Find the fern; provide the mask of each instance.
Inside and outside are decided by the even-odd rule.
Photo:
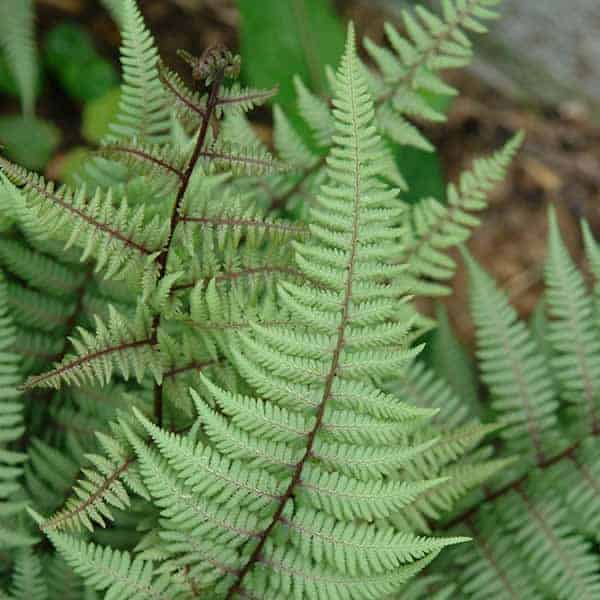
[[[406,34],[402,35],[391,25],[386,25],[386,32],[393,50],[384,49],[365,39],[365,48],[378,67],[380,73],[371,73],[361,65],[374,98],[376,114],[375,125],[381,137],[380,148],[381,174],[401,190],[406,190],[406,184],[390,153],[390,142],[432,151],[432,147],[411,120],[418,119],[440,121],[445,117],[430,107],[423,93],[452,94],[457,93],[440,78],[439,71],[461,67],[469,63],[473,53],[467,32],[484,33],[485,22],[499,16],[494,9],[500,0],[447,0],[442,3],[442,17],[421,6],[416,7],[414,14],[404,10],[403,17]],[[451,184],[447,189],[448,205],[440,199],[426,198],[414,205],[407,229],[410,240],[400,261],[408,262],[416,280],[415,291],[422,295],[441,295],[449,292],[444,282],[451,278],[455,269],[454,263],[446,254],[447,249],[466,241],[479,223],[476,214],[487,206],[487,196],[497,182],[502,180],[523,136],[518,135],[490,158],[477,160],[471,170],[462,174],[457,184]],[[275,113],[275,144],[278,151],[290,162],[292,172],[301,174],[273,180],[270,197],[263,199],[275,209],[295,208],[298,203],[309,205],[313,202],[322,179],[325,163],[315,151],[299,141],[297,135],[279,112]],[[313,135],[315,146],[327,150],[333,142],[333,120],[327,101],[314,95],[298,78],[296,84],[299,111]],[[260,198],[265,196],[264,185],[255,192]]]
[[[12,593],[66,598],[72,580],[71,597],[153,598],[383,598],[399,592],[444,549],[467,538],[434,533],[441,517],[460,510],[466,494],[513,463],[480,443],[499,426],[480,422],[475,411],[462,407],[456,391],[422,365],[419,340],[433,322],[415,311],[409,294],[429,292],[424,279],[446,280],[454,270],[440,252],[467,239],[487,192],[506,168],[519,140],[462,177],[447,215],[435,201],[425,201],[419,214],[401,201],[406,184],[392,157],[391,140],[429,147],[413,126],[397,117],[420,113],[417,101],[400,106],[391,89],[441,87],[422,69],[450,66],[457,49],[439,40],[492,15],[480,11],[485,0],[465,4],[440,32],[429,22],[425,56],[411,66],[411,80],[379,80],[360,63],[352,26],[339,71],[330,74],[334,96],[323,102],[298,83],[299,100],[320,152],[303,142],[281,110],[275,109],[274,148],[260,140],[245,115],[277,91],[245,89],[237,83],[240,59],[221,46],[211,47],[199,58],[180,53],[191,69],[194,88],[163,64],[134,0],[103,0],[122,30],[123,84],[119,114],[97,154],[82,168],[80,184],[62,188],[0,158],[1,264],[8,274],[6,302],[16,327],[5,342],[23,364],[27,431],[7,440],[11,450],[27,460],[8,515],[16,524],[5,537],[20,554],[4,587]],[[281,208],[304,194],[310,198],[301,222],[291,223],[273,212],[274,196]],[[22,509],[27,504],[44,540],[38,543]]]
[[[600,591],[599,562],[595,547],[600,509],[597,497],[599,447],[595,420],[596,402],[594,367],[598,354],[591,299],[581,274],[571,259],[561,238],[555,215],[551,209],[546,272],[546,315],[537,312],[534,332],[521,321],[505,297],[472,258],[465,254],[470,274],[472,312],[477,334],[478,355],[482,377],[490,391],[494,413],[507,425],[499,431],[504,442],[496,452],[498,458],[518,452],[519,460],[483,494],[477,492],[465,502],[465,510],[451,517],[442,528],[446,532],[471,536],[474,542],[464,553],[447,553],[446,574],[457,568],[458,595],[465,598],[511,598],[525,596],[529,598],[594,598]],[[588,227],[584,224],[588,253],[597,251]],[[439,570],[439,580],[449,582],[445,574]]]

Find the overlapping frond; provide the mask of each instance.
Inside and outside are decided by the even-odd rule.
[[[26,548],[36,540],[28,531],[19,526],[18,517],[24,508],[22,489],[23,464],[27,461],[27,454],[18,446],[18,442],[25,433],[24,408],[21,395],[16,391],[21,379],[20,370],[20,357],[12,349],[15,339],[15,329],[8,312],[6,285],[3,275],[0,275],[0,549],[5,552],[13,552],[19,548]]]
[[[146,28],[143,18],[134,0],[124,0],[119,7],[120,27],[122,37],[121,54],[121,61],[123,69],[123,80],[118,114],[115,123],[111,125],[111,137],[119,140],[137,138],[146,143],[163,143],[167,140],[170,127],[170,116],[163,87],[160,83],[158,73],[158,54],[153,37]]]
[[[49,532],[48,536],[59,552],[76,573],[82,577],[91,588],[104,592],[107,600],[165,600],[174,598],[168,575],[158,575],[152,562],[132,557],[129,552],[103,547],[59,532]]]
[[[487,274],[465,253],[470,274],[471,306],[477,335],[478,357],[483,379],[491,395],[491,406],[505,424],[499,432],[503,439],[492,456],[500,460],[516,451],[518,456],[503,477],[467,499],[464,510],[450,519],[443,530],[469,536],[474,540],[463,552],[446,553],[446,572],[456,569],[457,595],[469,600],[493,597],[504,598],[593,598],[600,592],[599,561],[595,545],[600,518],[598,457],[600,450],[594,416],[597,396],[594,390],[597,324],[594,318],[592,297],[588,293],[583,276],[572,260],[560,235],[555,214],[551,209],[546,272],[546,295],[541,307],[549,313],[547,321],[538,309],[531,329],[519,320],[515,311]],[[583,230],[589,254],[594,243],[589,229]]]
[[[401,16],[406,34],[401,34],[389,23],[385,28],[392,50],[385,49],[366,39],[365,46],[371,57],[377,64],[384,80],[377,83],[379,102],[390,101],[392,108],[400,115],[418,116],[435,120],[442,117],[427,104],[425,97],[418,95],[419,90],[440,94],[455,94],[454,90],[439,77],[439,71],[464,67],[472,60],[472,46],[467,34],[486,32],[485,22],[499,17],[494,7],[499,5],[501,0],[442,0],[442,13],[440,17],[422,5],[415,7],[414,12],[404,10]]]

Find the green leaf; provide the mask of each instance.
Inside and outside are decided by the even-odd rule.
[[[59,80],[67,93],[76,100],[89,101],[100,97],[112,88],[118,84],[119,79],[113,64],[99,56],[88,33],[78,25],[65,23],[53,28],[48,35],[45,46],[47,66]]]
[[[13,161],[31,170],[40,170],[46,165],[61,141],[61,134],[59,129],[51,123],[37,118],[30,118],[13,115],[0,118],[0,145],[4,147],[5,154]]]
[[[406,146],[394,146],[393,153],[399,168],[407,183],[409,188],[407,192],[403,194],[403,199],[412,203],[417,203],[421,198],[433,197],[445,203],[446,198],[444,170],[437,152],[429,152]]]
[[[115,87],[100,97],[88,102],[84,106],[82,116],[82,135],[85,140],[91,143],[99,143],[109,132],[111,123],[115,121],[116,116],[118,112],[120,99],[121,96],[119,87]]]
[[[271,87],[274,81],[279,82],[281,90],[276,100],[286,112],[295,112],[296,98],[292,77],[297,74],[319,94],[326,92],[325,64],[337,64],[344,48],[344,29],[328,0],[291,0],[284,2],[277,0],[266,0],[259,2],[252,0],[238,0],[238,6],[242,17],[241,36],[241,49],[243,60],[243,71],[249,84],[258,87]]]

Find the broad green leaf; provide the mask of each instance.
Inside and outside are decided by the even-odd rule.
[[[258,87],[271,87],[277,81],[281,88],[276,100],[286,112],[295,112],[296,97],[292,79],[296,73],[319,94],[325,93],[327,88],[324,70],[325,65],[337,65],[344,46],[344,29],[329,0],[264,0],[260,2],[253,0],[237,0],[242,19],[241,30],[241,47],[244,74],[249,84]]]

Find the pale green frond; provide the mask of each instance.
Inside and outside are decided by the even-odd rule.
[[[423,199],[411,208],[411,216],[406,233],[407,237],[406,247],[402,255],[402,262],[408,263],[410,272],[418,278],[427,279],[423,284],[415,284],[419,293],[427,295],[439,295],[449,293],[444,282],[452,277],[455,271],[455,263],[447,254],[448,249],[463,243],[470,237],[472,230],[481,223],[475,214],[487,207],[487,195],[495,185],[504,178],[508,167],[522,140],[522,135],[518,134],[495,154],[488,158],[475,160],[472,170],[462,173],[458,186],[450,184],[447,191],[448,203],[444,205],[434,198]]]
[[[493,407],[504,426],[501,431],[501,435],[511,447],[518,451],[526,450],[537,461],[544,460],[549,448],[555,444],[558,402],[553,389],[550,370],[543,354],[538,348],[527,327],[518,317],[505,295],[500,292],[491,279],[465,250],[464,255],[469,270],[471,310],[476,329],[477,349],[483,380],[491,390]]]
[[[42,565],[39,555],[35,554],[31,549],[26,549],[18,552],[15,558],[15,569],[12,581],[11,590],[11,595],[14,600],[47,600],[48,596],[46,587],[46,583],[43,576]]]
[[[25,385],[26,388],[39,387],[59,388],[64,384],[79,386],[86,384],[108,385],[115,370],[126,380],[133,375],[140,383],[146,372],[150,371],[158,382],[162,379],[162,361],[151,331],[151,318],[144,309],[139,311],[134,321],[130,321],[111,308],[107,323],[96,317],[96,333],[94,334],[82,328],[78,328],[79,337],[70,337],[75,352],[66,356],[53,370],[29,378]]]
[[[578,410],[587,416],[589,428],[596,432],[600,427],[598,412],[600,393],[600,337],[596,328],[588,326],[593,317],[593,301],[586,289],[584,279],[571,258],[562,240],[554,211],[551,208],[549,217],[550,223],[547,261],[545,274],[547,307],[551,318],[549,325],[549,338],[556,353],[552,363],[561,387],[561,395]]]
[[[163,88],[159,80],[158,71],[158,54],[153,37],[147,29],[135,0],[123,0],[118,8],[119,24],[122,38],[121,51],[121,61],[123,69],[123,81],[118,114],[115,121],[111,126],[110,139],[122,140],[136,138],[146,143],[162,143],[167,140],[170,127],[170,117]]]
[[[35,219],[39,228],[44,230],[44,236],[58,238],[65,242],[66,248],[76,245],[82,248],[81,261],[92,257],[96,259],[96,271],[104,270],[106,277],[112,277],[129,269],[144,269],[151,265],[166,236],[166,226],[156,218],[149,222],[145,217],[143,208],[130,209],[125,199],[117,208],[113,202],[111,192],[105,193],[98,188],[93,196],[87,196],[85,186],[75,190],[65,186],[57,189],[53,182],[47,182],[39,176],[1,159],[0,164],[5,174],[19,186],[27,202],[27,208]]]
[[[153,564],[131,556],[129,552],[114,550],[109,547],[103,547],[57,532],[49,532],[48,536],[59,552],[78,575],[84,578],[88,585],[100,591],[105,591],[105,600],[164,600],[171,599],[174,595],[168,590],[169,578],[165,575],[156,575]]]

